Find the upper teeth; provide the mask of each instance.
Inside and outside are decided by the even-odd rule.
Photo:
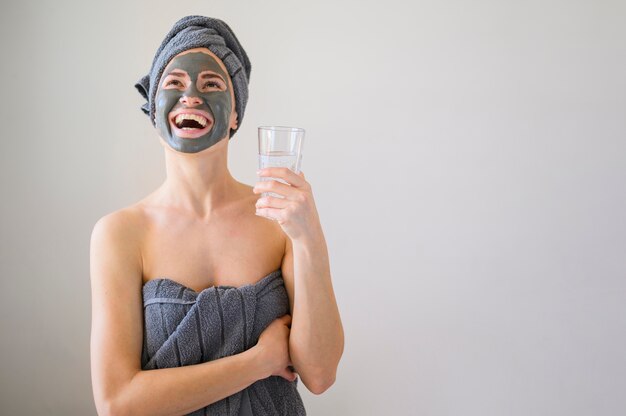
[[[201,124],[204,128],[205,127],[207,123],[207,119],[205,117],[195,114],[185,113],[183,113],[176,116],[175,121],[176,124],[180,124],[183,120],[187,119],[194,120]]]

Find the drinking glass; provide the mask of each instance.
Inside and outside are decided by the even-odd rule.
[[[259,168],[274,167],[287,167],[296,173],[300,173],[302,154],[302,149],[305,133],[304,129],[295,127],[277,126],[260,126],[258,129],[258,138],[259,148],[258,152]],[[259,177],[260,181],[276,180],[283,183],[287,183],[282,178],[264,177]],[[262,198],[268,195],[281,198],[281,195],[271,192],[262,192]]]

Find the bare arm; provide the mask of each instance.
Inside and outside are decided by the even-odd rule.
[[[239,354],[200,364],[181,367],[143,371],[140,364],[143,340],[142,261],[137,239],[138,233],[132,230],[139,223],[130,212],[119,211],[101,218],[94,227],[91,238],[90,255],[90,268],[92,295],[91,364],[93,392],[98,415],[176,415],[189,413],[238,392],[258,380],[270,376],[261,359],[257,359],[259,350],[255,347]]]
[[[306,180],[302,171],[296,173],[287,167],[269,167],[257,171],[257,175],[272,178],[281,178],[287,184],[274,180],[256,182],[254,193],[275,192],[285,198],[259,198],[256,203],[257,215],[263,216],[276,220],[286,235],[286,245],[282,265],[282,275],[289,296],[292,320],[289,344],[290,359],[305,385],[313,394],[322,394],[335,382],[337,369],[344,350],[344,331],[332,284],[327,246],[315,204],[311,186]]]
[[[136,415],[180,415],[190,413],[242,390],[261,378],[255,356],[254,348],[239,354],[200,364],[181,367],[143,371],[139,371],[120,393],[113,403],[111,414]]]
[[[287,237],[287,246],[282,268],[285,280],[293,293],[292,322],[290,340],[290,353],[291,359],[303,382],[313,394],[322,394],[335,382],[337,369],[344,349],[344,332],[332,285],[328,255],[325,240],[321,231],[317,238],[305,239],[292,242]]]

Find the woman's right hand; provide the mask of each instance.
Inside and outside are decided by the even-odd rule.
[[[298,375],[289,368],[292,364],[289,353],[289,340],[291,320],[291,315],[287,314],[272,321],[264,330],[261,334],[257,343],[254,348],[257,348],[259,355],[259,362],[263,369],[264,378],[275,375],[280,376],[289,381],[294,381]]]

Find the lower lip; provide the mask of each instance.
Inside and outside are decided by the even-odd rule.
[[[179,137],[187,139],[194,139],[204,135],[210,130],[213,124],[209,121],[206,127],[200,129],[186,130],[178,128],[174,123],[170,122],[173,132]]]

